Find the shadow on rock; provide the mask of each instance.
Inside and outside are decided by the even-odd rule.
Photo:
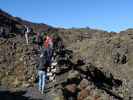
[[[6,91],[0,91],[0,99],[3,100],[42,100],[40,99],[33,99],[29,97],[25,97],[24,94],[27,92],[25,91],[14,92]]]

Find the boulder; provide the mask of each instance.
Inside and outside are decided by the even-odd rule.
[[[90,91],[87,89],[83,89],[85,90],[82,90],[79,94],[77,98],[79,99],[77,100],[83,100],[89,96],[90,95]]]

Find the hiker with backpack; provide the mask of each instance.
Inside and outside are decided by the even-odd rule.
[[[41,50],[43,46],[43,40],[45,36],[44,37],[45,33],[44,32],[40,33],[42,32],[36,32],[34,36],[32,38],[32,42],[34,45],[34,51],[36,51],[37,52]]]
[[[39,91],[43,94],[46,82],[47,72],[48,67],[52,66],[51,65],[52,53],[52,40],[50,36],[49,38],[48,34],[44,39],[44,47],[42,47],[40,53],[41,51],[41,54],[39,58],[38,74],[39,78],[39,84],[38,82],[39,87]]]
[[[49,62],[50,65],[51,63],[51,62],[53,51],[53,39],[48,35],[47,35],[44,40],[44,47],[47,51],[48,55],[48,58],[47,58]]]
[[[45,48],[42,48],[41,53],[39,60],[38,73],[39,81],[38,86],[39,90],[43,95],[44,91],[46,82],[47,73],[47,69],[49,65],[47,57],[48,56],[47,52]]]
[[[35,44],[39,50],[42,48],[43,40],[43,36],[42,38],[39,32],[37,32],[35,38]]]
[[[24,28],[25,28],[24,32],[27,45],[28,43],[29,45],[28,35],[30,32],[29,26],[28,28],[25,24]]]

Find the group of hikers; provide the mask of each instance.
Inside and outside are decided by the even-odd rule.
[[[55,79],[55,74],[52,74],[56,72],[56,68],[55,67],[57,63],[55,60],[54,56],[53,55],[55,50],[54,47],[55,46],[53,37],[49,34],[45,32],[38,32],[33,36],[32,41],[33,45],[34,43],[34,47],[36,50],[37,48],[40,53],[39,58],[39,59],[37,67],[38,71],[38,88],[39,90],[43,95],[46,83],[47,78],[48,79],[52,81],[56,80]],[[30,31],[29,31],[28,27],[26,27],[25,34],[26,43],[29,44],[28,35]]]
[[[57,47],[60,48],[57,44],[57,39],[55,39],[53,35],[57,34],[58,33],[53,33],[39,32],[34,33],[34,36],[31,31],[31,30],[32,29],[25,25],[24,26],[24,30],[22,31],[23,35],[25,38],[26,44],[29,45],[30,41],[29,41],[31,37],[31,33],[33,35],[32,38],[32,42],[34,46],[34,51],[40,52],[39,53],[38,59],[39,58],[37,66],[38,72],[37,71],[38,75],[37,73],[38,81],[38,87],[39,91],[43,94],[44,93],[44,89],[46,85],[46,81],[47,79],[51,81],[55,81],[55,75],[57,62],[55,58],[55,52],[57,48]],[[6,38],[5,30],[2,28],[0,28],[0,37]],[[61,45],[61,44],[62,43],[58,44]]]
[[[48,67],[51,67],[52,62],[53,48],[53,43],[52,38],[48,35],[47,35],[44,40],[44,45],[41,49],[40,59],[39,57],[40,60],[39,61],[38,70],[39,82],[38,86],[39,84],[39,91],[41,91],[42,95],[44,90],[45,84],[45,82],[46,80]]]

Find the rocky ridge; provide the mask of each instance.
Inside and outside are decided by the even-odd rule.
[[[132,72],[133,72],[132,68],[133,62],[132,60],[133,56],[132,47],[133,49],[133,42],[132,38],[133,34],[133,29],[129,29],[125,31],[121,31],[120,33],[108,32],[100,30],[84,28],[78,29],[54,29],[48,28],[48,30],[40,30],[42,31],[53,32],[57,32],[62,39],[67,49],[73,51],[72,56],[73,56],[69,64],[60,66],[59,70],[60,70],[57,76],[57,82],[55,88],[51,82],[46,86],[51,88],[48,90],[56,90],[55,95],[56,100],[63,100],[64,96],[68,100],[78,100],[132,100],[133,96],[133,84],[132,80],[133,76]],[[5,39],[0,37],[0,84],[5,86],[9,88],[14,88],[33,87],[35,86],[36,72],[37,59],[38,55],[33,51],[33,45],[30,38],[30,44],[26,45],[24,37],[14,32],[14,37],[9,38]],[[34,31],[41,31],[36,28],[32,27]],[[59,91],[59,94],[56,92]]]

